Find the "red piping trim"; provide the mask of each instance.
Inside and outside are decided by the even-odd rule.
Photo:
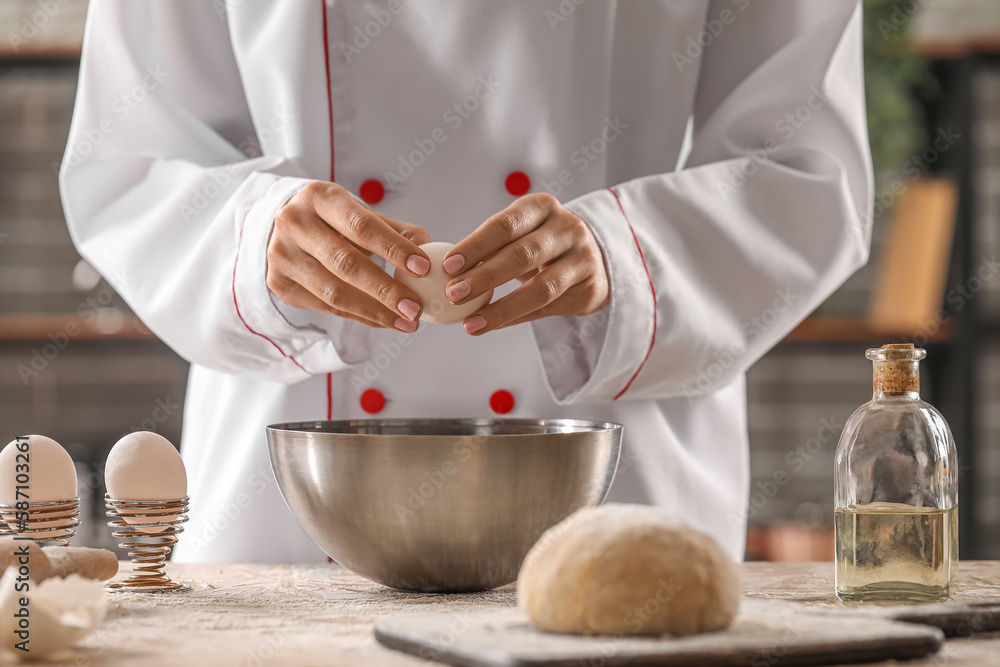
[[[326,379],[327,403],[327,411],[326,409],[327,420],[332,420],[332,373],[328,373]]]
[[[232,292],[234,307],[239,318],[248,331],[264,339],[277,349],[282,356],[289,359],[304,372],[307,372],[293,356],[288,355],[272,340],[268,337],[256,331],[250,327],[242,315],[237,300],[235,284],[239,253],[242,242],[243,227],[241,224],[240,234],[234,263],[232,285]],[[244,216],[244,224],[246,219]]]
[[[335,171],[332,99],[328,30],[326,0],[321,0],[322,6],[322,14],[324,57],[326,76],[330,146],[330,181],[335,182]],[[332,373],[328,373],[326,380],[327,406],[327,420],[332,420]]]
[[[650,287],[653,299],[653,306],[654,310],[652,335],[648,350],[638,368],[623,389],[615,396],[613,400],[618,400],[629,388],[643,368],[651,353],[655,343],[657,326],[656,307],[656,294],[654,284],[640,244],[634,229],[631,224],[620,200],[616,192],[612,189],[608,188],[609,192],[613,195],[624,217],[632,235],[640,256]]]
[[[333,128],[332,101],[331,76],[330,70],[329,47],[327,19],[327,7],[326,0],[321,0],[322,4],[323,34],[324,53],[325,57],[324,59],[326,75],[329,126],[330,142],[330,181],[335,182],[334,153]]]

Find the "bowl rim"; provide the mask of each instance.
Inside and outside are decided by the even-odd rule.
[[[545,433],[535,432],[483,434],[470,433],[440,434],[427,433],[421,434],[405,434],[410,438],[473,437],[506,438],[536,437],[540,435],[573,435],[586,433],[621,432],[624,427],[619,423],[566,418],[544,419],[520,418],[389,418],[379,419],[316,420],[292,422],[279,422],[265,426],[267,434],[348,435],[354,437],[397,437],[403,434],[393,433],[367,433],[349,430],[360,425],[370,426],[431,425],[439,424],[446,425],[488,426],[499,424],[508,424],[516,426],[558,426],[574,428],[574,430]],[[346,429],[339,431],[318,430],[320,426]]]

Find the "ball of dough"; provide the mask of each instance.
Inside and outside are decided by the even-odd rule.
[[[546,532],[529,552],[520,571],[517,586],[519,603],[537,628],[550,632],[591,635],[630,635],[687,634],[724,629],[737,614],[741,592],[737,565],[710,536],[659,509],[647,506],[611,504],[602,507],[582,509]]]
[[[448,252],[453,248],[454,244],[443,242],[432,242],[418,246],[427,254],[432,267],[424,277],[418,277],[406,271],[394,270],[394,278],[413,290],[420,298],[423,304],[420,320],[435,324],[454,324],[462,321],[490,302],[493,295],[492,289],[476,298],[462,304],[454,304],[449,300],[445,291],[447,284],[453,277],[444,271],[442,264]]]

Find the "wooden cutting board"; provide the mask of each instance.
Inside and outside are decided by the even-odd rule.
[[[375,637],[382,645],[423,658],[463,667],[580,667],[646,666],[699,667],[824,665],[922,657],[938,651],[945,633],[934,627],[897,621],[874,615],[858,615],[835,609],[817,609],[786,601],[744,599],[738,617],[728,630],[685,637],[584,637],[543,633],[534,629],[519,609],[463,614],[445,614],[381,618],[375,623]]]

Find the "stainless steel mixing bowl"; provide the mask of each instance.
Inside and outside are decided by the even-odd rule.
[[[485,591],[514,581],[525,554],[543,532],[579,508],[601,504],[609,489],[618,464],[622,425],[573,420],[485,419],[481,420],[429,419],[425,420],[363,420],[274,424],[266,429],[271,464],[281,492],[305,532],[334,560],[364,577],[397,589],[432,592]]]

